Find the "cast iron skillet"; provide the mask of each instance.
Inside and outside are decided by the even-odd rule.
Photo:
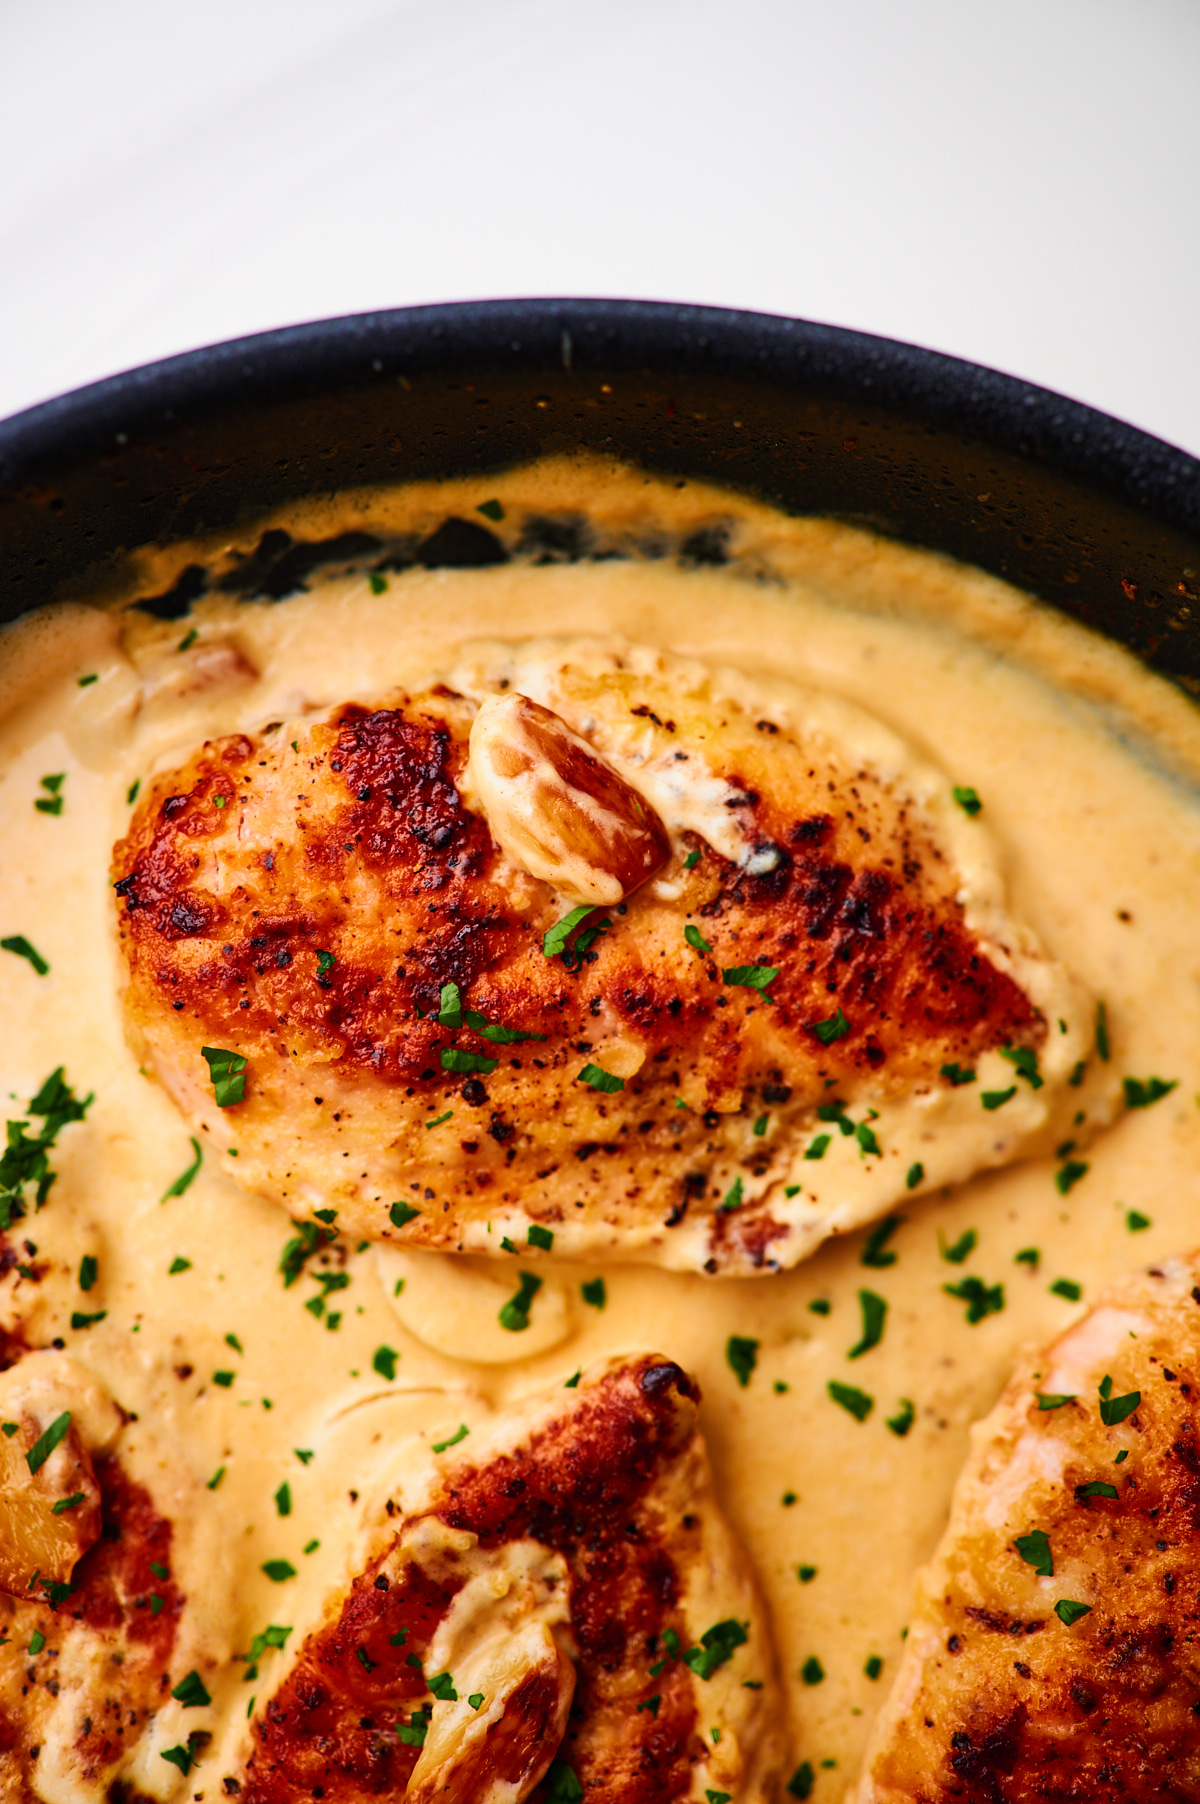
[[[655,472],[710,478],[799,512],[838,516],[981,565],[1128,644],[1154,666],[1200,694],[1200,463],[1182,452],[1079,404],[997,373],[896,342],[782,317],[640,302],[517,300],[409,309],[318,322],[193,352],[103,381],[0,423],[0,620],[57,598],[99,596],[126,585],[130,548],[218,530],[243,535],[278,502],[362,484],[494,471],[545,452],[584,446],[634,461]],[[262,553],[260,593],[285,593],[321,562],[345,562],[354,545],[299,546],[276,538]],[[423,562],[487,561],[478,532],[426,546]],[[152,604],[166,617],[181,616],[208,579],[198,570]]]

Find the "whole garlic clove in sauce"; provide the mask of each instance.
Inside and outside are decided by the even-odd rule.
[[[470,734],[470,777],[494,837],[511,861],[573,901],[611,907],[663,869],[672,854],[667,830],[651,804],[557,714],[518,692],[488,698],[479,709]]]

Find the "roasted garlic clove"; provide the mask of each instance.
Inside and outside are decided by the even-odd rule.
[[[486,699],[475,718],[470,734],[470,776],[493,835],[509,858],[534,876],[552,884],[565,898],[611,907],[663,868],[670,856],[670,841],[663,823],[651,805],[554,712],[515,692]]]

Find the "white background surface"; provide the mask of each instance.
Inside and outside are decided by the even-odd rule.
[[[988,363],[1074,395],[1200,453],[1200,2],[1193,0],[767,0],[0,0],[0,416],[135,363],[220,339],[312,317],[413,302],[522,294],[634,296],[760,308],[872,330]]]

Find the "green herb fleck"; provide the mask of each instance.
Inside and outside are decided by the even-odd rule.
[[[818,1573],[818,1566],[811,1564],[800,1564],[797,1568],[797,1578],[801,1584],[811,1583]]]
[[[700,860],[702,852],[698,849],[694,849],[688,853],[684,860],[684,868],[691,871]]]
[[[79,1270],[78,1279],[79,1288],[85,1292],[90,1291],[95,1285],[98,1275],[98,1262],[94,1255],[87,1254],[82,1257]]]
[[[703,954],[711,954],[712,946],[703,938],[698,929],[694,925],[689,923],[684,927],[684,937],[689,946]]]
[[[188,1166],[167,1188],[160,1199],[161,1204],[172,1198],[180,1197],[186,1193],[201,1169],[203,1156],[201,1146],[196,1138],[189,1137],[193,1152],[193,1160]]]
[[[1090,1168],[1087,1162],[1068,1159],[1055,1174],[1055,1184],[1060,1195],[1066,1195],[1086,1174]]]
[[[192,1269],[192,1261],[182,1256],[176,1256],[168,1269],[168,1275],[175,1275]]]
[[[582,1374],[581,1367],[575,1373],[564,1382],[564,1388],[578,1388]]]
[[[485,1694],[477,1692],[469,1695],[467,1700],[471,1708],[477,1712],[485,1700]]]
[[[289,1561],[280,1559],[267,1561],[262,1564],[261,1569],[268,1578],[277,1583],[284,1582],[296,1576],[296,1570]]]
[[[1001,1312],[1005,1306],[1003,1284],[987,1286],[977,1277],[969,1276],[954,1284],[946,1284],[942,1286],[944,1293],[967,1304],[966,1319],[968,1324],[975,1325],[989,1315]]]
[[[974,1069],[962,1067],[955,1062],[943,1064],[939,1073],[948,1079],[952,1087],[959,1087],[976,1082],[977,1075]]]
[[[1043,1530],[1035,1530],[1026,1535],[1014,1538],[1014,1546],[1021,1559],[1032,1567],[1038,1576],[1053,1576],[1054,1570],[1052,1554],[1047,1535]]]
[[[685,1665],[699,1677],[707,1681],[719,1667],[727,1663],[737,1648],[748,1641],[747,1626],[733,1619],[726,1619],[715,1624],[702,1635],[700,1644],[685,1651],[681,1656]]]
[[[800,1676],[804,1684],[808,1686],[814,1686],[823,1682],[826,1676],[825,1670],[819,1659],[815,1656],[808,1656],[800,1670]]]
[[[379,595],[387,591],[388,585],[386,576],[378,570],[369,572],[369,587],[372,594]]]
[[[1071,1626],[1091,1611],[1092,1607],[1081,1602],[1073,1600],[1061,1599],[1054,1606],[1055,1613],[1065,1626]]]
[[[211,1698],[198,1673],[193,1669],[171,1690],[171,1696],[185,1707],[205,1707],[211,1704]]]
[[[1048,1411],[1060,1408],[1077,1399],[1074,1393],[1054,1393],[1044,1394],[1039,1392],[1035,1394],[1039,1411]]]
[[[726,1359],[740,1386],[744,1388],[749,1384],[757,1363],[759,1340],[738,1336],[729,1336],[726,1346]]]
[[[1139,1211],[1130,1209],[1126,1214],[1125,1223],[1128,1231],[1137,1232],[1150,1228],[1152,1224],[1151,1219]]]
[[[866,1660],[863,1670],[866,1677],[873,1681],[878,1680],[883,1670],[884,1662],[882,1658],[876,1655],[872,1655]]]
[[[1095,1029],[1095,1045],[1098,1056],[1105,1062],[1110,1061],[1111,1051],[1106,1003],[1101,1000],[1097,1005]]]
[[[421,1711],[414,1711],[407,1724],[402,1721],[397,1723],[395,1731],[398,1739],[402,1744],[419,1748],[424,1746],[428,1730],[428,1720]]]
[[[50,965],[24,935],[14,935],[0,939],[0,948],[27,960],[39,976],[45,976],[50,970]]]
[[[1078,1501],[1093,1497],[1100,1497],[1114,1500],[1118,1498],[1118,1492],[1114,1486],[1104,1481],[1093,1480],[1075,1487],[1075,1495]]]
[[[734,1179],[718,1207],[718,1212],[734,1212],[742,1205],[744,1198],[743,1179],[739,1176]]]
[[[59,1500],[52,1507],[52,1513],[58,1515],[66,1513],[72,1510],[85,1500],[85,1493],[78,1492]]]
[[[560,1758],[551,1765],[546,1782],[549,1787],[545,1804],[581,1804],[584,1797],[584,1790],[573,1768]]]
[[[1065,1278],[1060,1278],[1052,1283],[1049,1287],[1050,1292],[1071,1302],[1078,1302],[1082,1296],[1082,1286],[1078,1282]]]
[[[525,1331],[529,1326],[531,1305],[543,1282],[542,1278],[532,1273],[521,1272],[518,1292],[500,1310],[498,1319],[502,1327],[513,1332]]]
[[[858,1294],[862,1320],[862,1331],[860,1339],[847,1355],[848,1359],[856,1359],[879,1344],[883,1337],[888,1305],[885,1299],[868,1289],[861,1289]]]
[[[1026,1265],[1035,1272],[1040,1264],[1040,1250],[1031,1246],[1018,1251],[1014,1256],[1014,1262]]]
[[[527,1238],[527,1246],[541,1250],[551,1251],[554,1241],[554,1232],[539,1224],[534,1224],[529,1227]]]
[[[953,799],[968,816],[975,817],[981,812],[982,804],[980,797],[974,787],[969,786],[955,785],[952,790]]]
[[[604,1093],[615,1093],[625,1089],[625,1080],[607,1072],[589,1061],[578,1074],[576,1080]]]
[[[833,1016],[812,1024],[809,1029],[822,1044],[828,1046],[851,1032],[850,1024],[838,1005]]]
[[[62,1441],[71,1425],[71,1413],[67,1411],[62,1413],[51,1423],[25,1455],[30,1474],[36,1474]]]
[[[436,1454],[440,1454],[465,1439],[469,1433],[469,1428],[464,1422],[451,1436],[440,1442],[432,1444],[432,1451]]]
[[[211,1491],[217,1490],[226,1472],[226,1468],[223,1464],[206,1483],[206,1487]]]
[[[818,1134],[811,1142],[804,1155],[806,1160],[817,1161],[823,1159],[830,1143],[832,1137],[828,1134]]]
[[[820,1316],[827,1316],[831,1313],[832,1305],[830,1300],[826,1298],[816,1298],[809,1302],[808,1307],[809,1311]]]
[[[427,1686],[434,1697],[441,1701],[457,1701],[458,1696],[450,1672],[441,1672],[427,1678]]]
[[[1108,1427],[1118,1425],[1129,1417],[1138,1407],[1141,1401],[1141,1390],[1131,1392],[1117,1398],[1112,1397],[1113,1379],[1107,1374],[1099,1386],[1101,1422]]]
[[[915,1161],[909,1168],[906,1174],[906,1188],[910,1190],[914,1189],[923,1181],[925,1173],[923,1164]]]
[[[140,778],[136,778],[128,789],[126,799],[128,805],[132,806],[137,799],[140,789]]]
[[[249,1060],[234,1051],[212,1047],[202,1047],[201,1055],[209,1066],[214,1095],[218,1107],[225,1108],[241,1103],[245,1093],[245,1074]]]
[[[564,917],[546,932],[543,939],[543,953],[548,958],[554,958],[562,954],[572,933],[588,916],[597,911],[594,904],[581,904],[574,908]]]
[[[161,1758],[178,1769],[185,1777],[199,1761],[199,1750],[206,1746],[209,1738],[205,1732],[194,1731],[188,1735],[186,1743],[161,1751]]]
[[[752,1132],[755,1137],[764,1137],[767,1131],[770,1118],[769,1114],[763,1114],[756,1118],[753,1124]]]
[[[1038,1056],[1035,1049],[1024,1047],[1005,1047],[1000,1049],[1000,1055],[1015,1067],[1018,1076],[1024,1078],[1035,1091],[1043,1086],[1044,1080],[1038,1069]]]
[[[1178,1086],[1178,1080],[1165,1080],[1153,1076],[1145,1080],[1128,1077],[1122,1079],[1126,1106],[1131,1109],[1139,1109],[1148,1107],[1169,1094]]]
[[[983,1108],[988,1111],[994,1112],[1008,1103],[1016,1094],[1018,1088],[1015,1084],[1004,1090],[1000,1091],[987,1091],[981,1092],[980,1100]]]
[[[426,1122],[425,1126],[427,1130],[441,1126],[452,1118],[453,1110],[448,1110],[440,1115]]]
[[[812,1765],[808,1760],[803,1760],[787,1784],[786,1789],[791,1796],[803,1801],[810,1799],[815,1781],[815,1774]]]
[[[477,505],[477,511],[493,522],[498,523],[504,519],[505,513],[503,506],[498,499],[493,498]]]
[[[953,1245],[947,1243],[940,1227],[938,1233],[939,1250],[943,1260],[953,1264],[962,1264],[975,1248],[978,1242],[977,1232],[972,1229],[967,1229]]]
[[[581,1285],[581,1295],[585,1303],[601,1311],[605,1308],[607,1299],[605,1278],[598,1277],[594,1279],[583,1281]]]
[[[274,1493],[274,1500],[278,1515],[282,1517],[289,1517],[292,1511],[292,1498],[289,1482],[283,1481]]]
[[[397,1201],[390,1206],[389,1217],[393,1226],[401,1228],[419,1216],[420,1210],[403,1201]]]
[[[894,1416],[885,1418],[886,1425],[891,1432],[900,1438],[904,1438],[909,1432],[915,1419],[915,1408],[911,1399],[901,1398],[899,1411]]]
[[[459,1072],[477,1072],[487,1076],[496,1069],[499,1061],[495,1058],[473,1053],[456,1048],[443,1048],[440,1054],[441,1067],[446,1071]]]
[[[864,1266],[875,1269],[884,1269],[896,1263],[897,1253],[887,1248],[886,1244],[905,1219],[900,1216],[889,1216],[875,1226],[867,1238],[860,1256],[860,1263]]]
[[[99,681],[99,673],[90,673],[76,679],[80,688],[90,686]]]
[[[234,1384],[236,1375],[233,1371],[225,1370],[219,1370],[212,1373],[212,1382],[222,1388],[230,1388]]]
[[[828,1393],[832,1400],[849,1413],[860,1423],[864,1422],[870,1414],[874,1406],[874,1398],[859,1389],[831,1379],[827,1385]]]
[[[377,1373],[389,1382],[395,1380],[397,1362],[400,1356],[396,1350],[386,1345],[381,1345],[374,1353],[372,1362],[373,1368]]]
[[[754,964],[724,969],[722,973],[723,980],[726,985],[756,989],[765,994],[769,986],[779,976],[779,968]]]

